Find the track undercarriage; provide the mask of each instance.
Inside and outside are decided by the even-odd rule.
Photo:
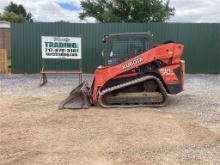
[[[107,88],[101,91],[99,94],[98,104],[103,107],[107,108],[114,107],[158,107],[165,106],[167,103],[167,99],[168,99],[166,91],[164,88],[162,83],[157,77],[153,76],[143,76],[145,77],[137,78],[128,82],[113,86],[114,87]],[[148,87],[149,82],[150,84],[154,83],[155,84]]]
[[[166,91],[161,81],[156,77],[151,75],[149,76],[144,76],[140,78],[136,78],[136,79],[107,88],[103,90],[99,93],[98,101],[98,105],[104,108],[108,108],[131,107],[160,107],[166,105],[168,99]],[[76,109],[83,109],[81,108],[87,109],[91,105],[91,97],[90,90],[86,82],[84,82],[73,90],[70,94],[68,98],[61,102],[59,109],[67,108]]]

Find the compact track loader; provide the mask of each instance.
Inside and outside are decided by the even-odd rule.
[[[160,45],[152,46],[152,34],[148,31],[143,33],[125,33],[105,35],[103,41],[105,44],[105,48],[103,52],[102,51],[104,64],[105,65],[97,67],[94,73],[94,78],[91,87],[89,87],[87,82],[84,82],[74,89],[67,98],[60,103],[59,109],[66,109],[64,108],[76,109],[87,108],[91,105],[97,105],[105,108],[118,107],[159,107],[167,105],[168,98],[167,94],[175,94],[180,93],[183,89],[185,69],[185,61],[181,60],[181,58],[184,46],[171,41],[166,42]]]

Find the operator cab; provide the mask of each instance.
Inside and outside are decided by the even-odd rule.
[[[152,47],[152,34],[149,32],[136,32],[134,33],[121,33],[104,35],[103,42],[104,44],[105,42],[105,47],[102,53],[104,60],[104,65],[107,66],[113,66],[118,64],[128,59],[144,52],[148,50]]]

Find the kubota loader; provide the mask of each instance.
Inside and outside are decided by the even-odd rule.
[[[91,105],[97,105],[105,108],[116,107],[159,107],[167,105],[168,98],[167,94],[175,94],[180,93],[183,89],[185,69],[185,61],[181,60],[181,56],[183,51],[184,46],[171,41],[166,42],[160,45],[152,46],[152,35],[149,31],[143,33],[125,33],[105,35],[103,41],[105,44],[105,48],[103,52],[103,66],[100,66],[95,70],[94,77],[91,87],[89,87],[87,82],[84,82],[74,89],[67,98],[60,103],[59,109],[63,109],[68,108],[72,109],[87,108]]]

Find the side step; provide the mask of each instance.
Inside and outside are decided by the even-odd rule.
[[[59,109],[88,109],[91,105],[91,103],[89,93],[89,89],[90,89],[87,84],[89,84],[88,83],[84,81],[77,87],[71,91],[69,96],[59,104]]]

